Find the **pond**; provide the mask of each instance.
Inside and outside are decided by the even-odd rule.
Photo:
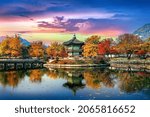
[[[146,100],[150,99],[150,73],[143,71],[135,71],[137,72],[118,70],[111,70],[107,68],[86,68],[82,69],[78,68],[74,69],[61,68],[53,69],[48,69],[38,69],[18,71],[6,71],[0,72],[0,99],[3,100],[31,100],[130,100]]]

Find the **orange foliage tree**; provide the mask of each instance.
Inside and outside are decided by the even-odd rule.
[[[141,39],[137,36],[132,34],[122,34],[124,35],[120,35],[118,38],[118,42],[119,42],[116,46],[116,48],[119,53],[123,53],[127,54],[127,58],[130,59],[132,54],[133,54],[136,49],[137,45],[138,45],[143,43]]]
[[[99,36],[95,35],[92,36],[86,39],[85,44],[83,46],[83,53],[82,53],[84,57],[94,57],[98,55],[98,45],[100,38]]]
[[[67,57],[68,55],[65,47],[61,44],[57,42],[53,42],[53,44],[52,42],[50,46],[48,46],[48,48],[46,50],[47,55],[50,57]]]
[[[22,45],[20,40],[18,36],[16,34],[15,37],[9,37],[7,36],[0,44],[0,54],[2,55],[6,55],[4,56],[9,55],[10,57],[14,57],[21,56],[22,52]]]
[[[145,42],[142,44],[138,45],[136,50],[135,53],[136,54],[140,56],[138,57],[146,58],[146,54],[149,53],[150,53],[150,42]]]
[[[31,57],[43,57],[45,52],[45,49],[42,42],[35,42],[31,43],[31,45],[29,49],[29,53]]]

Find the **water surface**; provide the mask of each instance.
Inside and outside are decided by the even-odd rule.
[[[38,69],[22,71],[12,71],[0,72],[0,99],[4,99],[9,100],[9,99],[14,100],[18,99],[23,100],[23,99],[40,100],[83,100],[119,100],[129,100],[127,99],[134,100],[145,100],[150,99],[150,73],[143,71],[131,72],[133,71],[110,70],[107,68],[97,68],[75,69],[64,69],[60,68],[62,69]]]

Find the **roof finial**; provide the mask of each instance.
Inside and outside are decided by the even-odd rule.
[[[74,32],[73,39],[76,39],[76,34]]]
[[[76,34],[74,32],[74,36],[76,39]]]

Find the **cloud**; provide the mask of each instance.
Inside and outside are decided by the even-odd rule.
[[[32,21],[34,21],[34,19],[26,15],[19,15],[20,17],[24,17]]]
[[[125,31],[131,32],[133,31],[140,26],[146,23],[149,23],[150,19],[149,14],[150,14],[149,5],[150,1],[148,0],[127,0],[123,1],[119,0],[88,0],[88,2],[85,2],[85,0],[0,0],[0,22],[4,25],[3,21],[7,25],[2,27],[8,30],[16,30],[16,27],[19,29],[26,30],[33,30],[45,32],[70,32],[91,33],[100,32],[104,31],[109,33],[113,30],[116,30],[116,32],[120,32],[120,30],[127,32]],[[19,28],[16,25],[19,21],[23,24],[19,24]],[[21,22],[30,22],[30,24],[26,25],[27,24]],[[11,28],[12,23],[13,24],[15,28]],[[53,21],[49,20],[48,19],[52,18],[53,17]],[[64,16],[62,17],[59,16]],[[36,22],[39,21],[38,23]],[[28,29],[26,28],[29,27]]]
[[[50,22],[44,21],[40,21],[36,23],[38,23],[38,27],[44,29],[51,29],[52,32],[54,29],[56,33],[56,28],[58,32],[69,32],[86,33],[92,33],[104,31],[106,32],[107,29],[107,32],[112,32],[113,29],[114,30],[119,32],[126,31],[127,31],[129,27],[123,22],[128,22],[123,20],[121,21],[117,19],[96,19],[92,18],[88,19],[67,19],[63,16],[59,17],[60,16],[57,16],[52,19],[54,20]],[[109,31],[110,29],[111,31]]]
[[[34,1],[36,0],[31,0],[27,2],[24,1],[26,0],[21,1],[21,0],[20,1],[14,0],[14,2],[11,1],[7,3],[8,2],[2,2],[5,4],[0,4],[1,9],[0,12],[0,16],[22,16],[20,15],[29,16],[36,16],[47,13],[47,12],[51,12],[52,11],[53,13],[53,10],[65,7],[69,6],[69,4],[57,1],[56,2],[54,1],[43,0],[43,1],[38,0]]]
[[[53,22],[49,23],[51,22],[47,22],[43,21],[38,22],[38,27],[45,28],[59,29],[63,29],[67,32],[79,31],[80,27],[78,23],[80,23],[81,26],[81,23],[85,23],[85,20],[81,19],[69,19],[67,20],[63,17],[64,16],[60,17],[57,16],[53,18]]]
[[[17,34],[21,34],[30,33],[33,31],[16,31]]]

